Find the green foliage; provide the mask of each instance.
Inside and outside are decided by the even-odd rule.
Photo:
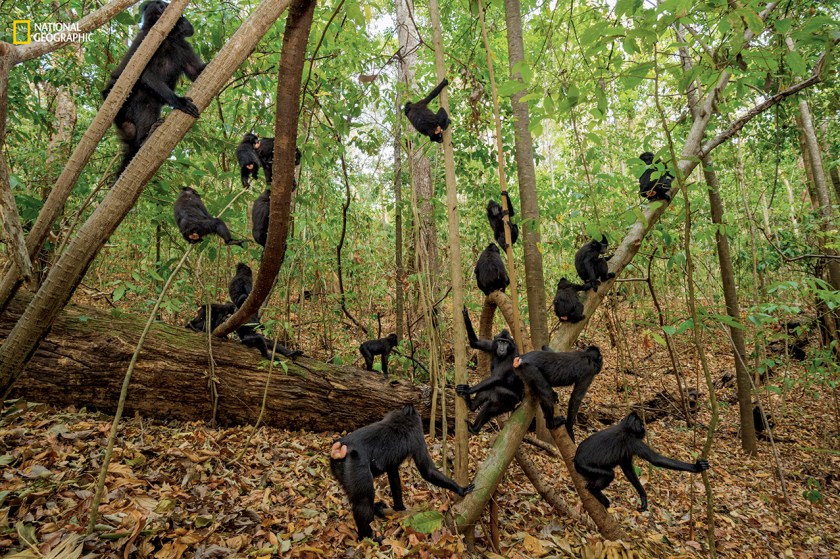
[[[435,510],[427,510],[405,517],[402,521],[403,526],[414,530],[421,533],[430,534],[442,528],[444,519],[443,515],[439,512]]]
[[[824,500],[824,497],[821,492],[822,487],[820,481],[814,478],[808,478],[806,481],[806,489],[802,491],[802,496],[813,505],[816,504],[822,504]]]

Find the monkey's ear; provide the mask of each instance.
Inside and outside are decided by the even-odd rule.
[[[416,415],[416,411],[413,405],[409,404],[409,405],[404,406],[402,410],[403,414],[407,416],[412,416]]]

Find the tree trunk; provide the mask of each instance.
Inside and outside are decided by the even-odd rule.
[[[827,163],[828,171],[834,191],[836,203],[840,204],[840,173],[836,160]],[[821,145],[823,151],[830,161],[832,158],[832,153],[827,121],[824,121],[820,126]]]
[[[708,156],[703,159],[703,172],[708,188],[712,222],[720,226],[716,228],[716,243],[727,314],[736,322],[740,323],[740,312],[733,265],[727,236],[722,228],[724,212],[723,203],[719,190],[719,185],[716,174],[712,167],[712,160]],[[744,451],[752,455],[756,453],[757,445],[752,407],[752,395],[751,384],[745,360],[747,354],[745,348],[744,329],[729,326],[730,335],[732,340],[736,375],[741,431],[741,443]]]
[[[0,349],[0,395],[6,393],[38,346],[86,273],[88,267],[105,243],[134,205],[148,182],[196,120],[182,111],[172,111],[144,144],[101,203],[81,228],[50,272],[44,283]],[[205,69],[187,93],[201,111],[206,107],[252,50],[271,25],[288,6],[288,2],[264,0]],[[159,22],[165,21],[171,14],[168,9]]]
[[[450,269],[450,279],[452,291],[452,331],[454,362],[454,375],[455,385],[467,382],[467,369],[466,332],[462,314],[465,299],[459,228],[458,197],[452,141],[452,128],[450,127],[443,133],[443,143],[445,167],[447,220]],[[455,398],[455,459],[454,478],[461,484],[468,484],[469,465],[467,421],[468,411],[466,404],[462,398]],[[444,60],[444,50],[438,2],[430,0],[430,8],[435,54],[437,81],[442,81],[446,76],[446,68]],[[451,114],[449,103],[448,89],[444,88],[439,97],[441,107]]]
[[[546,309],[546,299],[542,255],[538,247],[541,240],[532,137],[529,130],[529,110],[527,102],[520,101],[527,91],[520,72],[515,69],[516,64],[525,62],[524,44],[522,33],[521,8],[519,0],[505,0],[509,62],[511,79],[522,83],[522,89],[513,95],[511,101],[514,118],[514,131],[517,171],[520,192],[522,229],[522,243],[524,255],[525,281],[531,331],[531,342],[534,347],[541,347],[549,342]]]
[[[27,281],[31,279],[33,273],[31,260],[28,254],[16,204],[11,188],[8,168],[2,153],[2,149],[5,143],[8,101],[8,78],[12,63],[13,53],[9,44],[0,42],[0,216],[8,245],[8,254],[14,265],[9,272],[19,274],[22,279]]]
[[[59,406],[92,407],[110,414],[115,411],[123,377],[144,324],[144,319],[125,315],[116,319],[108,312],[69,304],[59,315],[50,333],[41,344],[12,391],[15,396]],[[352,430],[380,419],[389,411],[411,402],[425,419],[430,416],[431,390],[402,381],[385,382],[380,375],[349,366],[337,367],[302,357],[295,362],[284,360],[288,373],[279,365],[274,366],[269,382],[264,423],[279,428],[319,431]],[[208,385],[208,352],[206,335],[166,324],[155,324],[148,336],[132,377],[125,411],[161,420],[176,419],[187,421],[210,420],[212,413],[211,391]],[[218,397],[217,420],[223,424],[250,424],[256,421],[266,386],[269,364],[258,352],[238,342],[212,338]],[[12,300],[8,311],[0,320],[0,341],[4,340],[25,309],[32,295],[22,292]]]
[[[427,254],[428,258],[419,260],[419,272],[429,273],[435,294],[438,275],[437,234],[433,216],[434,210],[432,203],[433,193],[429,158],[424,155],[423,144],[415,144],[412,140],[420,137],[415,133],[411,134],[412,130],[408,129],[406,136],[411,162],[410,171],[413,179],[412,202],[416,208],[419,220],[415,225],[415,254]],[[416,14],[413,0],[396,0],[395,8],[398,31],[398,40],[400,51],[400,79],[409,95],[417,95],[415,76],[415,68],[417,64],[417,52],[420,47],[420,35],[416,27]]]
[[[702,159],[702,169],[708,188],[712,222],[716,224],[716,245],[727,313],[735,323],[740,323],[740,311],[734,270],[727,236],[722,226],[724,222],[724,208],[717,176],[712,163],[711,157],[707,155]],[[742,449],[753,456],[757,449],[757,444],[752,409],[752,393],[750,379],[745,360],[746,356],[744,329],[729,325],[735,367],[740,417]],[[699,118],[698,109],[699,101],[697,84],[687,90],[689,107],[695,120]],[[681,46],[680,53],[686,73],[690,72],[692,66],[687,49]],[[762,192],[762,204],[765,210],[765,220],[769,221],[766,212],[766,205]],[[764,225],[770,235],[769,222]],[[680,33],[679,26],[676,33]]]
[[[403,241],[402,236],[403,232],[402,215],[402,162],[400,148],[402,133],[401,123],[402,113],[399,101],[399,95],[397,94],[395,103],[396,111],[394,129],[394,200],[395,215],[394,219],[395,239],[395,328],[398,341],[402,340],[404,333],[404,311],[405,289],[404,279],[405,273],[403,262]]]
[[[214,335],[227,335],[246,322],[259,310],[270,294],[284,260],[290,224],[291,200],[294,180],[295,158],[303,66],[315,8],[316,0],[297,0],[290,6],[281,49],[276,98],[275,139],[273,156],[274,168],[282,171],[273,174],[272,178],[268,228],[265,248],[252,290],[247,299],[228,320],[214,331]]]

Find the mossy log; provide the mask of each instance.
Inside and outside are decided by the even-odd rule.
[[[68,304],[12,389],[12,396],[59,406],[84,406],[110,413],[115,411],[123,378],[144,324],[143,317]],[[337,366],[298,356],[296,361],[284,359],[272,369],[262,424],[281,428],[317,431],[340,431],[351,430],[380,419],[386,412],[411,403],[426,420],[430,416],[431,389],[402,380],[385,381],[381,374],[349,366]],[[186,328],[159,323],[152,326],[132,377],[125,413],[159,419],[212,420],[212,400],[207,334],[189,332]],[[259,415],[269,371],[269,362],[237,341],[214,338],[212,345],[215,381],[218,397],[216,421],[222,425],[254,423]],[[32,295],[20,293],[0,318],[0,343],[5,340]]]

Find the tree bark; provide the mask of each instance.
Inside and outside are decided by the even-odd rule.
[[[395,104],[394,143],[394,199],[395,259],[395,328],[398,341],[402,341],[404,330],[405,272],[403,262],[403,245],[402,198],[402,162],[400,149],[402,134],[401,122],[402,112],[399,100],[399,94],[397,94]]]
[[[547,321],[545,283],[543,268],[542,255],[538,247],[541,241],[538,200],[537,199],[533,144],[529,129],[529,110],[527,102],[520,101],[527,91],[516,65],[525,62],[524,44],[522,33],[521,8],[519,0],[505,0],[509,62],[511,79],[522,83],[522,89],[512,96],[511,101],[514,118],[514,131],[517,171],[520,195],[526,292],[531,330],[531,342],[534,347],[541,347],[549,342]]]
[[[126,315],[115,319],[109,312],[69,304],[59,315],[50,333],[40,345],[13,390],[14,396],[61,406],[91,407],[112,414],[116,408],[123,377],[144,325],[144,319]],[[406,381],[385,382],[380,375],[349,366],[337,367],[302,357],[274,367],[267,395],[264,423],[279,428],[319,431],[352,430],[380,419],[389,411],[411,403],[425,419],[430,416],[431,392],[427,386],[418,387]],[[208,383],[209,357],[206,335],[175,326],[159,323],[154,325],[147,337],[132,377],[125,411],[161,420],[176,419],[187,421],[210,420],[212,415],[212,397]],[[217,418],[221,424],[252,424],[259,415],[269,364],[256,351],[235,341],[214,338],[213,342],[218,398]],[[0,343],[4,340],[23,312],[32,296],[23,292],[11,301],[8,312],[0,319]]]
[[[275,168],[282,171],[273,174],[272,178],[267,239],[253,288],[247,299],[229,319],[215,330],[214,334],[219,336],[231,333],[257,312],[270,294],[284,260],[290,223],[291,201],[294,180],[295,158],[303,66],[316,4],[316,0],[297,0],[290,7],[284,34],[279,67],[276,100],[275,139],[273,158]]]
[[[8,80],[12,62],[13,51],[8,43],[0,43],[0,216],[8,245],[8,253],[14,265],[10,272],[19,274],[26,281],[31,280],[33,272],[31,261],[26,249],[25,240],[19,218],[19,214],[11,187],[9,173],[2,151],[5,141],[8,103]]]
[[[462,314],[465,299],[459,227],[458,198],[454,155],[452,145],[452,126],[443,132],[446,191],[446,202],[451,286],[452,290],[452,328],[454,363],[454,378],[456,385],[467,382],[467,369],[466,332]],[[468,411],[466,404],[462,398],[455,398],[455,451],[454,478],[461,484],[468,484],[469,465],[467,421]],[[440,14],[437,0],[430,0],[430,11],[434,41],[437,81],[442,81],[446,76],[446,71]],[[448,89],[444,88],[439,97],[441,107],[451,114],[449,103]]]
[[[196,120],[182,111],[172,111],[152,134],[78,233],[50,272],[41,288],[0,348],[0,394],[5,395],[56,319],[61,310],[67,303],[96,255],[136,202],[148,182]],[[271,25],[288,6],[288,2],[264,0],[205,69],[187,93],[200,110],[205,109],[237,68],[250,53]],[[168,8],[162,17],[161,22],[172,13]],[[177,4],[173,1],[170,8]]]

